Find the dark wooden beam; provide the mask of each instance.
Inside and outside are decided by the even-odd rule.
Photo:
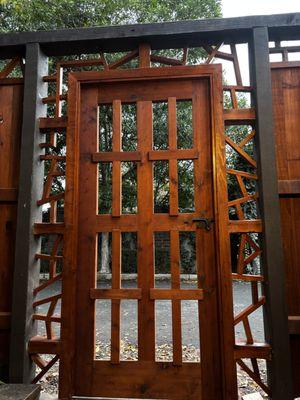
[[[23,115],[20,169],[20,178],[18,202],[18,216],[16,241],[13,297],[11,331],[10,374],[11,382],[25,383],[30,381],[33,373],[33,367],[28,355],[27,347],[29,339],[35,334],[36,325],[32,319],[33,311],[33,290],[39,279],[39,271],[35,259],[35,253],[39,251],[40,241],[33,233],[33,223],[41,220],[41,208],[37,206],[37,201],[41,196],[43,185],[43,168],[39,158],[41,150],[39,146],[42,136],[39,132],[39,117],[46,116],[46,106],[42,104],[41,98],[47,95],[47,84],[43,82],[42,76],[47,74],[47,59],[41,51],[38,43],[27,44],[26,53],[26,60]]]
[[[265,26],[269,28],[270,40],[290,40],[299,38],[300,13],[263,16],[253,16],[230,18],[204,19],[200,20],[145,24],[114,26],[76,29],[2,34],[0,36],[1,59],[11,54],[21,54],[26,43],[40,43],[47,55],[67,55],[67,54],[96,52],[100,50],[111,52],[116,51],[128,51],[138,47],[141,42],[149,43],[152,49],[191,47],[203,44],[214,44],[219,42],[230,43],[239,43],[247,41],[251,34],[251,29],[256,26]]]
[[[292,377],[290,359],[288,328],[288,322],[285,297],[285,285],[280,223],[280,214],[278,194],[276,160],[273,122],[272,97],[268,44],[269,40],[267,27],[258,27],[253,29],[253,35],[249,53],[252,84],[255,89],[254,101],[256,106],[257,126],[257,151],[259,171],[260,209],[263,221],[262,248],[262,266],[265,277],[264,291],[267,299],[264,311],[266,340],[272,346],[272,362],[268,364],[269,378],[273,400],[292,400]]]

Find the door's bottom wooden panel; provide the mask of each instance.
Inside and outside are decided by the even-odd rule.
[[[113,365],[109,362],[103,361],[94,361],[94,369],[93,379],[91,383],[91,393],[76,393],[76,395],[87,395],[122,398],[151,399],[158,399],[181,400],[185,399],[194,400],[201,400],[201,363],[185,363],[181,366],[175,366],[171,363],[135,362],[122,362],[117,365]]]

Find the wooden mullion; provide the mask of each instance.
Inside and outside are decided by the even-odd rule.
[[[5,66],[3,70],[0,71],[0,78],[4,78],[8,77],[8,76],[20,62],[20,58],[14,58]]]
[[[116,364],[120,362],[120,299],[113,299],[111,306],[111,363]],[[112,289],[120,289],[121,277],[121,234],[120,230],[113,230],[112,233]]]
[[[242,148],[254,137],[256,132],[255,132],[254,128],[239,144],[240,147]]]
[[[182,365],[182,337],[181,314],[181,300],[172,300],[172,326],[173,348],[173,365]],[[179,234],[178,230],[171,230],[170,233],[171,264],[171,275],[172,289],[180,289],[180,247]]]
[[[141,288],[144,294],[138,304],[138,349],[140,361],[155,361],[155,304],[154,300],[150,300],[146,293],[149,292],[149,288],[154,288],[154,265],[153,242],[153,229],[152,225],[153,215],[153,176],[152,163],[147,160],[147,154],[152,148],[152,101],[137,101],[137,108],[138,151],[142,152],[142,162],[138,164],[137,169],[138,193],[138,287]],[[145,66],[147,62],[149,53],[145,51],[145,58],[140,59],[141,64]]]
[[[268,376],[273,400],[280,400],[284,398],[289,400],[293,397],[290,346],[289,341],[287,312],[286,308],[285,281],[281,233],[280,212],[278,192],[278,179],[277,175],[273,117],[271,73],[269,63],[269,38],[268,27],[262,26],[253,28],[249,49],[250,73],[251,83],[255,88],[253,100],[255,104],[257,118],[256,127],[257,131],[256,140],[257,155],[259,169],[258,173],[259,177],[260,207],[263,223],[262,246],[263,250],[262,257],[262,270],[268,284],[263,287],[267,299],[264,311],[265,335],[273,350],[272,362],[268,366]]]
[[[221,360],[215,351],[221,353],[219,339],[215,335],[219,328],[219,319],[210,317],[213,315],[218,315],[217,295],[209,289],[217,286],[217,263],[214,230],[214,225],[212,225],[212,229],[209,231],[195,227],[196,243],[196,254],[197,284],[199,290],[203,289],[203,300],[198,302],[198,310],[200,341],[201,367],[202,369],[202,387],[207,389],[201,393],[206,396],[213,398],[221,398],[221,385],[215,383],[215,376],[220,376],[222,371]],[[213,175],[212,168],[213,162],[211,137],[203,133],[212,131],[211,121],[206,112],[211,106],[209,99],[211,95],[209,85],[195,89],[192,101],[193,131],[193,148],[200,153],[199,158],[194,160],[194,189],[195,217],[204,216],[202,217],[214,219],[213,196]],[[211,90],[213,90],[219,93],[217,88]],[[234,391],[234,386],[229,389]],[[209,319],[210,323],[206,324]],[[224,351],[228,352],[224,347]]]
[[[62,87],[63,81],[62,83],[63,77],[63,68],[62,68],[60,63],[57,63],[56,70],[56,83],[55,102],[55,117],[57,118],[61,117],[61,103]]]
[[[232,104],[233,109],[238,109],[238,104],[237,100],[236,91],[234,87],[231,87],[230,89],[230,93]]]
[[[261,387],[266,393],[270,395],[270,390],[261,380],[260,376],[258,376],[247,366],[243,360],[237,360],[237,362],[242,369]]]
[[[241,176],[242,175],[236,175],[237,180],[241,191],[244,197],[248,196],[248,193],[246,189],[245,185]]]
[[[127,54],[116,61],[108,65],[108,69],[116,69],[121,66],[125,64],[133,59],[138,57],[138,50],[133,50],[133,51]]]
[[[247,344],[253,344],[254,342],[252,334],[251,328],[248,317],[245,317],[243,320],[243,324],[247,340]]]
[[[26,45],[26,68],[24,80],[24,101],[21,150],[20,161],[20,177],[18,197],[18,215],[23,217],[17,219],[17,225],[15,251],[14,277],[12,307],[10,354],[10,382],[29,382],[35,372],[27,351],[27,344],[29,339],[36,334],[37,325],[32,320],[33,310],[32,305],[34,298],[33,291],[39,282],[39,271],[34,262],[36,253],[40,252],[40,240],[34,240],[32,227],[34,223],[42,220],[42,209],[36,205],[41,195],[41,189],[43,185],[44,171],[39,159],[41,149],[39,148],[40,136],[37,122],[40,117],[46,116],[46,108],[41,102],[41,98],[47,95],[47,85],[42,81],[42,77],[47,73],[48,65],[47,57],[42,53],[39,43],[31,43]]]
[[[227,136],[225,138],[227,143],[237,152],[248,162],[254,167],[258,166],[257,165],[256,161],[252,159],[252,157],[247,154],[242,148]]]
[[[232,55],[233,55],[233,63],[236,80],[236,84],[239,86],[242,86],[242,78],[240,70],[239,61],[235,44],[231,44],[230,46]]]
[[[112,199],[112,217],[119,217],[121,213],[121,196],[122,198],[121,190],[122,186],[121,185],[121,161],[113,161],[113,167],[112,186],[113,190]],[[113,100],[113,133],[112,146],[114,152],[121,152],[121,100]]]
[[[178,214],[178,159],[169,159],[169,174],[170,196],[170,210],[169,214],[172,216],[177,216]],[[177,150],[177,127],[176,104],[176,97],[172,97],[168,99],[168,123],[169,145],[169,150]]]
[[[150,45],[146,44],[147,43],[143,43],[139,45],[138,53],[139,57],[139,67],[142,68],[150,67],[151,63],[151,49]]]

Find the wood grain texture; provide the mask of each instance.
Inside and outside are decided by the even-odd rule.
[[[99,79],[100,75],[87,74],[81,75],[73,74],[70,98],[73,116],[69,118],[69,137],[73,151],[69,156],[73,170],[68,169],[70,179],[67,191],[68,212],[66,226],[71,232],[64,258],[73,274],[65,272],[74,285],[67,283],[67,303],[69,318],[66,309],[63,318],[64,324],[69,330],[65,330],[62,339],[62,351],[71,350],[71,357],[63,356],[61,368],[72,367],[72,356],[75,361],[72,372],[64,372],[63,379],[67,380],[64,396],[70,393],[88,396],[167,397],[175,400],[185,398],[210,399],[221,398],[234,400],[235,387],[233,342],[231,349],[232,327],[230,320],[232,303],[230,288],[231,278],[228,263],[228,270],[224,270],[227,255],[225,251],[228,222],[224,216],[227,212],[226,191],[224,185],[218,202],[214,203],[214,191],[220,188],[220,168],[225,160],[217,153],[224,150],[224,145],[216,144],[222,138],[223,124],[221,105],[221,67],[210,65],[206,68],[174,67],[174,71],[165,67],[155,71],[149,69],[149,47],[140,48],[141,67],[133,76],[132,71],[118,71],[104,72],[105,79]],[[123,101],[128,101],[129,93],[137,104],[137,126],[138,142],[137,151],[141,157],[137,163],[138,213],[130,215],[120,213],[117,218],[111,214],[98,215],[95,203],[97,182],[95,173],[97,165],[90,155],[101,156],[96,147],[96,120],[95,113],[98,103],[114,102],[114,107],[117,111],[114,122],[116,137],[113,141],[113,163],[120,163],[120,106]],[[190,213],[179,213],[176,197],[176,168],[172,168],[173,189],[172,214],[154,214],[153,203],[153,162],[160,152],[169,162],[176,162],[183,156],[194,161],[195,211]],[[181,303],[183,299],[198,300],[201,343],[201,363],[187,364],[182,362],[181,313]],[[129,363],[120,360],[120,300],[129,299],[138,299],[138,361]],[[173,363],[159,363],[155,361],[155,302],[158,298],[172,300]],[[112,301],[112,354],[109,362],[94,360],[94,305],[97,298],[104,298]],[[120,232],[138,232],[138,289],[121,289],[120,284]],[[172,288],[165,290],[154,288],[154,261],[153,236],[156,231],[171,231],[171,258]],[[180,288],[180,231],[196,232],[198,289],[184,289]],[[112,289],[97,289],[95,285],[95,265],[96,259],[95,238],[99,232],[112,232]],[[161,99],[169,102],[169,149],[167,153],[153,150],[152,135],[152,102]],[[176,99],[181,98],[192,99],[194,144],[192,149],[177,149]],[[210,218],[216,217],[216,223],[210,232],[198,228],[193,219],[204,214]],[[113,189],[113,199],[118,205],[121,193]],[[218,294],[222,287],[222,302],[218,303]],[[226,375],[227,383],[223,387],[222,372]],[[224,321],[220,322],[220,308],[224,314]],[[162,369],[160,380],[153,378]],[[77,332],[69,337],[71,327]],[[114,180],[119,183],[119,170]],[[222,257],[215,257],[218,252],[222,252]],[[222,269],[217,267],[222,260]],[[92,84],[84,85],[91,79]]]
[[[300,318],[300,282],[299,277],[300,265],[300,261],[298,241],[298,236],[300,228],[300,201],[299,194],[300,188],[299,184],[300,178],[300,119],[299,115],[300,103],[300,66],[293,63],[285,63],[278,68],[277,62],[276,65],[271,64],[272,70],[272,84],[273,98],[274,120],[276,147],[276,155],[278,178],[278,191],[280,195],[281,229],[283,246],[287,305],[290,318]],[[295,331],[295,326],[289,322],[290,333],[294,334],[290,339],[292,362],[294,381],[294,395],[300,395],[300,366],[296,354],[300,355],[300,339],[299,332]]]
[[[35,32],[0,34],[0,43],[3,56],[7,58],[20,54],[20,48],[29,43],[41,43],[49,55],[64,55],[96,52],[100,48],[104,51],[126,51],[135,49],[138,42],[147,42],[152,49],[173,48],[175,43],[181,47],[196,47],[203,43],[207,44],[223,42],[228,43],[236,42],[240,43],[248,40],[253,27],[262,26],[268,27],[270,32],[270,40],[278,40],[278,36],[283,40],[290,40],[297,39],[300,13],[274,15],[248,16],[233,18],[227,18],[205,19],[194,21],[165,22],[161,23],[89,28]]]

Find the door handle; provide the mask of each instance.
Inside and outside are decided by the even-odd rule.
[[[201,228],[202,228],[204,224],[204,226],[205,230],[210,231],[211,227],[211,224],[215,221],[212,219],[200,217],[196,217],[198,218],[193,218],[192,222],[198,222],[198,227]]]

